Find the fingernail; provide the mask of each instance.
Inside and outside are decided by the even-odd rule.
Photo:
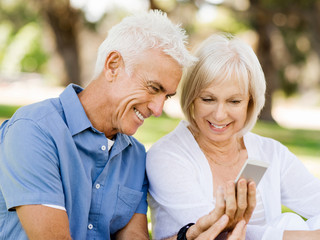
[[[217,191],[221,193],[225,192],[224,191],[224,188],[222,186],[218,186],[218,190]]]
[[[223,215],[221,218],[221,220],[222,224],[226,224],[227,223],[229,219],[227,215]]]
[[[251,188],[256,187],[256,183],[254,181],[250,181],[249,186],[253,187]]]
[[[246,221],[245,220],[241,220],[240,223],[242,226],[243,227],[245,227],[246,223]]]

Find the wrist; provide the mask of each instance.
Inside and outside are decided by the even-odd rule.
[[[190,223],[182,227],[179,231],[177,235],[177,240],[187,240],[187,232],[189,228],[193,225],[194,225],[194,223]]]

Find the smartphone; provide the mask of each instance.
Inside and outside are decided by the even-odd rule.
[[[260,181],[267,169],[270,163],[262,161],[248,158],[245,163],[237,177],[235,181],[236,184],[240,178],[244,178],[248,181],[249,180],[253,180],[256,184],[257,187]]]

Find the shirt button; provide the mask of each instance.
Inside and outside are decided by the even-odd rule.
[[[104,145],[102,145],[101,148],[102,151],[105,151],[106,150],[106,146]]]
[[[89,224],[88,227],[89,230],[93,229],[93,225],[91,224]]]
[[[96,186],[96,189],[98,189],[100,188],[100,184],[96,184],[95,188]]]

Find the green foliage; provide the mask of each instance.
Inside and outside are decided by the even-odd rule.
[[[0,118],[10,118],[20,106],[3,105],[2,105],[0,105]]]
[[[275,123],[271,122],[258,121],[252,132],[259,134],[259,135],[272,138],[280,142],[289,148],[293,153],[297,155],[312,156],[320,156],[320,130],[308,130],[290,129],[284,128],[280,126]],[[171,118],[166,115],[164,115],[158,118],[153,117],[146,119],[144,124],[139,128],[137,132],[134,136],[140,141],[148,147],[149,147],[163,136],[167,134],[173,130],[177,126],[181,119]]]
[[[157,118],[153,116],[145,120],[144,124],[139,128],[135,135],[136,138],[147,146],[149,146],[153,143],[160,139],[163,136],[170,132],[177,126],[180,121],[180,119],[175,118],[171,118],[165,114],[161,115],[163,116]]]
[[[218,12],[218,16],[216,18],[210,25],[213,29],[217,29],[218,31],[227,32],[234,34],[245,31],[249,29],[247,25],[243,20],[241,21],[235,16],[234,12],[226,8],[222,7],[220,7]]]
[[[41,72],[48,58],[48,56],[43,49],[41,42],[41,32],[40,17],[37,11],[23,1],[19,0],[15,0],[10,2],[2,0],[0,0],[0,56],[0,69],[7,73],[11,73],[23,71],[26,72]]]
[[[291,95],[295,94],[298,88],[298,83],[296,82],[291,82],[286,79],[285,74],[285,69],[280,69],[278,72],[280,87],[283,91],[286,97],[293,96]]]
[[[283,144],[289,148],[293,153],[297,155],[316,156],[320,155],[320,130],[312,130],[290,129],[284,128],[274,123],[268,122],[258,121],[258,122],[253,130],[253,132],[263,136],[268,137],[275,139]]]

